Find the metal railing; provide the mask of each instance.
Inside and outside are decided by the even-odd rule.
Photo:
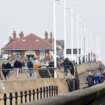
[[[31,69],[30,70],[27,68],[20,69],[19,68],[17,69],[17,68],[12,68],[12,69],[2,69],[0,70],[0,77],[1,79],[4,79],[4,74],[3,73],[4,71],[10,72],[8,74],[6,74],[7,75],[7,79],[9,77],[10,79],[11,77],[20,77],[21,76],[22,79],[22,76],[21,76],[23,74],[23,78],[25,76],[25,77],[30,77],[30,73],[32,73],[32,76],[31,77],[35,77],[36,76],[37,77],[38,76],[38,78],[41,78],[40,73],[39,72],[43,71],[44,72],[45,71],[46,73],[45,74],[47,74],[47,76],[49,76],[49,78],[54,78],[54,71],[55,69],[58,69],[53,67],[48,67],[48,68],[40,68],[36,71],[33,68]],[[35,72],[37,73],[37,75],[35,75]],[[47,77],[48,78],[48,77]]]
[[[0,101],[3,101],[3,104],[6,105],[16,105],[20,104],[25,103],[36,101],[40,99],[44,99],[49,97],[53,97],[58,95],[58,86],[50,86],[46,87],[43,87],[31,90],[25,91],[27,90],[13,93],[6,94],[6,92],[3,97],[4,98],[0,98]]]

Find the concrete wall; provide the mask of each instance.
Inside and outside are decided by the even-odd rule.
[[[58,86],[59,90],[58,89],[59,94],[67,93],[68,91],[68,87],[66,82],[65,79],[29,79],[27,80],[17,80],[19,81],[15,80],[10,81],[8,80],[4,81],[0,81],[0,84],[3,84],[5,87],[5,89],[1,91],[1,94],[6,93],[8,93],[13,92],[11,93],[15,92],[18,92],[26,90],[34,89],[42,87],[50,86],[55,85],[53,86]]]

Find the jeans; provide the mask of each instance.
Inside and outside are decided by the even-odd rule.
[[[68,74],[68,68],[64,68],[65,76],[69,75]]]

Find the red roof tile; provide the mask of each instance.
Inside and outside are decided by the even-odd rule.
[[[32,33],[30,34],[25,37],[20,39],[21,38],[17,39],[19,40],[13,41],[5,46],[4,49],[8,49],[7,50],[11,49],[12,51],[12,49],[19,50],[29,50],[27,49],[32,50],[46,49],[52,49],[52,46],[49,42],[45,41],[39,37]]]

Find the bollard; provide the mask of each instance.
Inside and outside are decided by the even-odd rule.
[[[12,93],[10,93],[10,105],[12,105],[12,101],[13,97]]]
[[[40,88],[40,99],[42,99],[42,88]]]
[[[7,96],[8,95],[4,94],[4,105],[8,105],[6,104],[7,102]]]
[[[35,102],[35,90],[33,88],[33,99]]]
[[[27,101],[27,91],[24,91],[25,100],[25,104]]]
[[[15,92],[15,105],[19,104],[18,103],[17,101],[18,99],[18,94],[19,93]]]
[[[20,102],[23,103],[23,92],[21,90],[20,95]]]
[[[29,102],[31,102],[31,90],[29,90]]]

